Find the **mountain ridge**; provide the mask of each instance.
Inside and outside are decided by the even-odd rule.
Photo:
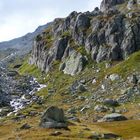
[[[44,25],[38,27],[34,32],[25,34],[26,35],[13,39],[8,41],[0,42],[0,50],[5,50],[10,48],[11,49],[15,49],[23,53],[24,54],[29,53],[29,51],[31,51],[33,43],[33,41],[35,37],[36,36],[46,29],[51,23],[52,22],[48,23]]]

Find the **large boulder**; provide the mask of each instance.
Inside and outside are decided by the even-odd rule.
[[[114,113],[110,114],[108,114],[104,116],[101,120],[98,121],[101,122],[106,122],[119,121],[123,121],[128,119],[124,116],[120,114]]]
[[[103,101],[103,105],[104,104],[108,106],[118,106],[119,105],[117,101],[112,99],[106,99]]]
[[[52,106],[48,108],[44,113],[41,118],[40,126],[44,128],[67,128],[67,124],[65,120],[64,113],[63,109],[59,109],[58,107]]]
[[[68,57],[70,58],[65,59],[65,61],[63,63],[63,69],[60,69],[66,74],[72,75],[72,76],[81,72],[86,64],[87,62],[87,61],[86,57],[85,57],[79,53],[75,51]]]

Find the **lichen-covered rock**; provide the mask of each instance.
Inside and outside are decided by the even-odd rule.
[[[63,70],[64,73],[67,74],[74,75],[80,73],[83,69],[87,62],[87,59],[79,53],[75,52],[74,52],[70,55],[71,56],[64,61],[66,62],[62,62],[66,65],[65,66]]]

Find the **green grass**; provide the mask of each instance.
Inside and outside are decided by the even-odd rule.
[[[93,78],[91,77],[97,76],[99,81],[97,81],[97,84],[99,84],[105,76],[106,75],[114,73],[117,73],[122,76],[125,77],[135,71],[139,71],[140,67],[139,62],[140,64],[140,51],[133,54],[126,60],[121,62],[117,62],[117,64],[112,64],[115,65],[110,68],[105,68],[106,61],[96,64],[98,63],[93,62],[86,67],[79,75],[72,76],[63,74],[64,73],[58,70],[59,69],[60,61],[54,61],[53,66],[53,67],[49,73],[47,74],[42,73],[37,67],[33,65],[29,65],[26,60],[19,70],[20,74],[30,74],[40,79],[43,77],[45,78],[45,82],[47,83],[47,87],[38,92],[37,95],[43,98],[45,100],[44,101],[43,105],[39,105],[35,103],[22,110],[21,113],[26,114],[31,111],[35,111],[40,112],[44,111],[47,106],[55,105],[57,106],[61,106],[65,111],[74,106],[79,107],[85,103],[85,101],[75,101],[77,102],[72,101],[69,103],[63,103],[63,101],[67,99],[71,100],[72,98],[71,94],[69,92],[69,87],[73,84],[75,80]],[[122,136],[127,139],[131,139],[135,136],[139,138],[140,137],[139,133],[140,127],[132,124],[138,122],[136,121],[126,121],[128,122],[101,123],[93,125],[87,125],[92,128],[90,129],[96,131],[100,129],[100,132],[105,131],[114,133]],[[76,127],[71,127],[71,133],[68,133],[70,138],[74,138],[78,140],[80,131],[77,130],[82,128],[78,126],[74,126]],[[92,121],[92,117],[94,114],[93,109],[93,105],[87,112],[89,116],[90,117],[88,121]],[[88,97],[87,98],[91,96],[91,93],[87,91],[87,92],[82,93],[78,94],[81,96]],[[23,134],[24,137],[33,136],[33,140],[34,138],[34,134],[31,129],[31,133],[27,134]],[[40,128],[39,130],[36,125],[35,128],[39,132],[38,137],[43,137],[44,133],[40,132]],[[83,118],[85,117],[83,113],[78,112],[78,114],[77,114],[79,118]],[[50,90],[54,89],[54,93],[50,96],[48,96],[49,90]],[[93,88],[93,84],[89,83],[87,88],[91,89]],[[91,68],[94,66],[94,68],[100,69],[100,73],[96,73],[95,69]],[[86,135],[84,131],[82,138],[87,138],[87,133]],[[39,118],[33,118],[32,123],[33,120],[38,121]],[[95,84],[94,88],[98,87],[99,86]],[[49,138],[48,134],[44,135]],[[131,110],[131,106],[127,108]],[[63,138],[59,138],[61,139],[65,138],[65,135]],[[121,130],[120,128],[119,126],[121,126]]]
[[[66,37],[70,37],[71,35],[70,31],[67,31],[63,32],[61,36],[62,38]]]
[[[127,60],[123,61],[120,63],[119,63],[110,69],[109,69],[108,73],[116,73],[122,76],[122,77],[126,77],[131,74],[137,72],[135,71],[139,71],[140,69],[140,51],[139,51],[135,53],[130,56]]]
[[[33,65],[29,65],[27,61],[25,59],[25,62],[23,64],[19,69],[19,73],[22,75],[31,75],[35,77],[36,78],[40,79],[42,75],[43,74],[39,68],[36,67],[38,66]]]

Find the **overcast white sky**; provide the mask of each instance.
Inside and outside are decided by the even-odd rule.
[[[66,17],[70,13],[73,11],[92,11],[95,7],[100,5],[101,1],[102,0],[0,0],[0,41],[4,41],[12,39],[33,31],[40,25],[46,24],[48,22],[52,21],[54,18],[59,17]]]

